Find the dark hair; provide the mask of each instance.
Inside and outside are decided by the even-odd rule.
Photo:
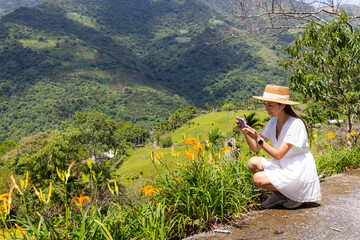
[[[304,123],[307,133],[307,134],[309,138],[309,132],[306,124],[304,120],[299,116],[295,113],[290,105],[285,105],[284,112],[293,117],[298,118]]]

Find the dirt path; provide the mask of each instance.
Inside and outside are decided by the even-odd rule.
[[[346,173],[330,177],[321,183],[322,200],[316,203],[306,203],[301,208],[294,210],[290,210],[282,208],[266,210],[255,211],[248,219],[220,229],[229,233],[221,233],[209,232],[186,238],[188,240],[222,239],[226,240],[255,239],[335,239],[360,239],[360,170],[355,170]]]

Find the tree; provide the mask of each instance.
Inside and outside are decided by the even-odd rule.
[[[290,59],[285,60],[282,65],[291,69],[289,80],[290,88],[301,93],[306,97],[310,97],[314,100],[330,110],[342,115],[346,115],[348,122],[348,130],[352,131],[352,126],[353,118],[359,109],[360,101],[360,30],[354,30],[348,22],[348,17],[346,13],[342,13],[341,15],[330,22],[326,25],[318,26],[313,22],[309,24],[303,33],[296,38],[294,45],[286,48],[286,51],[290,54]]]
[[[13,140],[5,139],[2,144],[1,146],[0,144],[0,156],[1,156],[12,150],[16,147],[16,142]]]
[[[210,149],[212,153],[212,154],[216,154],[224,144],[224,137],[219,130],[220,129],[215,129],[211,131],[208,131],[208,140],[210,144]]]
[[[114,136],[119,136],[116,134],[114,134],[119,127],[119,123],[109,117],[105,114],[98,111],[94,111],[85,113],[78,112],[73,116],[74,123],[74,127],[79,129],[80,133],[80,137],[78,140],[83,148],[87,151],[90,157],[95,157],[104,152],[106,152],[112,149],[117,149],[117,145],[122,142],[120,139],[114,139]]]
[[[263,123],[259,120],[261,119],[255,117],[255,112],[253,112],[248,115],[244,115],[244,117],[246,124],[252,128],[257,129],[261,127],[263,127]]]
[[[230,27],[228,31],[224,31],[225,34],[221,35],[222,39],[233,38],[238,31],[233,30],[244,29],[251,32],[256,32],[262,35],[266,34],[274,36],[279,36],[287,34],[290,29],[302,29],[306,27],[306,25],[312,22],[317,25],[326,25],[334,18],[340,15],[343,10],[349,11],[353,15],[349,17],[349,23],[353,20],[360,18],[360,16],[356,15],[356,8],[346,7],[346,8],[341,4],[346,2],[343,0],[235,0],[233,3],[233,14],[235,18],[239,19],[239,26],[234,27]]]

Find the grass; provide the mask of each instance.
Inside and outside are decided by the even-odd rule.
[[[30,186],[28,176],[20,182],[20,190],[26,194],[21,196],[23,202],[19,201],[20,194],[11,204],[13,208],[18,210],[24,207],[26,216],[22,218],[15,215],[2,212],[0,226],[9,230],[0,232],[3,238],[16,239],[19,234],[24,234],[23,238],[53,239],[180,239],[200,231],[208,231],[215,225],[219,223],[225,223],[243,215],[249,209],[257,206],[259,193],[254,191],[255,187],[252,181],[252,174],[247,167],[248,156],[241,152],[238,159],[234,159],[226,155],[228,148],[214,149],[212,143],[206,143],[190,136],[186,133],[198,134],[203,140],[208,132],[218,128],[224,131],[231,126],[235,115],[248,114],[252,111],[240,111],[236,112],[216,112],[200,116],[190,121],[196,123],[183,126],[172,133],[173,139],[177,141],[175,154],[168,148],[160,149],[158,153],[151,147],[133,150],[132,157],[133,161],[139,160],[136,164],[128,160],[124,163],[123,168],[134,171],[133,174],[143,175],[145,171],[151,172],[153,177],[147,179],[138,177],[147,183],[141,188],[137,185],[131,190],[138,189],[132,194],[120,195],[115,181],[109,181],[109,190],[114,197],[108,207],[97,205],[101,198],[98,194],[97,183],[101,173],[96,175],[92,170],[92,162],[82,163],[90,169],[87,179],[83,184],[91,186],[92,192],[78,197],[71,195],[68,179],[79,175],[72,166],[75,162],[65,171],[57,173],[64,189],[59,197],[64,198],[64,212],[60,213],[49,218],[38,209],[28,208],[28,197],[34,194]],[[339,131],[333,139],[326,139],[324,132],[319,131],[315,157],[317,161],[318,171],[326,176],[344,171],[348,168],[356,168],[360,166],[360,149],[355,140],[360,136],[354,134],[352,146],[346,146],[342,137],[344,131]],[[40,193],[40,208],[44,208],[48,204],[59,199],[50,199],[51,189]],[[187,137],[185,146],[181,137],[184,132]],[[17,232],[13,227],[15,223],[22,228]],[[3,207],[10,202],[11,194],[9,194],[9,200],[5,199]],[[84,205],[80,199],[92,199]],[[185,155],[184,151],[191,151],[193,155]],[[267,115],[263,113],[257,117],[261,119]],[[11,187],[15,192],[15,179]],[[155,169],[159,174],[154,177]],[[213,122],[220,123],[213,127]],[[70,204],[77,199],[77,204]],[[107,191],[106,187],[101,192]]]
[[[4,206],[10,204],[15,209],[24,208],[25,216],[14,217],[12,212],[2,211],[0,227],[8,229],[2,234],[10,239],[16,239],[17,235],[11,235],[14,223],[21,227],[21,233],[25,239],[62,239],[66,238],[77,239],[178,239],[202,230],[210,230],[212,225],[221,222],[225,222],[244,213],[257,194],[253,193],[252,175],[246,165],[246,158],[241,157],[238,161],[226,158],[226,149],[217,152],[212,152],[211,144],[203,145],[195,139],[185,147],[194,151],[194,156],[188,157],[181,154],[170,157],[178,163],[176,170],[169,169],[163,155],[158,152],[152,157],[155,168],[162,166],[165,172],[138,191],[138,196],[116,198],[119,192],[115,184],[108,185],[110,192],[114,195],[108,208],[97,204],[101,198],[98,194],[97,182],[101,174],[96,174],[92,171],[93,163],[88,160],[86,164],[90,171],[87,178],[92,191],[86,195],[72,196],[69,191],[71,183],[67,182],[73,174],[75,161],[69,166],[67,171],[57,171],[58,176],[62,183],[63,192],[52,201],[59,201],[58,197],[63,198],[64,212],[48,217],[37,209],[28,206],[27,196],[34,195],[30,184],[35,188],[27,174],[25,180],[21,180],[20,187],[13,181],[10,192],[4,202]],[[46,194],[40,190],[40,209],[51,204],[51,186]],[[21,194],[22,201],[10,201],[15,194]]]
[[[188,122],[191,124],[186,124],[172,132],[170,134],[173,140],[175,152],[182,152],[186,149],[183,144],[184,136],[192,136],[205,142],[205,140],[209,132],[217,129],[227,138],[233,135],[232,131],[235,126],[235,116],[241,116],[248,115],[254,111],[248,110],[239,110],[237,111],[233,111],[213,112],[201,115]],[[149,157],[152,151],[154,151],[154,147],[150,146],[144,147],[146,148],[134,149],[130,152],[130,156],[116,172],[114,175],[118,177],[125,186],[129,187],[135,183],[133,182],[142,181],[154,177],[155,169]],[[165,159],[171,159],[171,148],[163,148],[161,151]],[[268,114],[263,110],[257,110],[256,118],[264,119]],[[173,162],[169,160],[168,164],[170,168],[175,166]],[[242,148],[244,153],[248,153],[248,147]],[[163,171],[163,169],[159,168],[159,172]]]

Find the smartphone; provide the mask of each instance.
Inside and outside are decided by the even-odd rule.
[[[246,127],[246,123],[244,119],[237,116],[236,117],[236,118],[240,127],[241,128],[245,128]]]

